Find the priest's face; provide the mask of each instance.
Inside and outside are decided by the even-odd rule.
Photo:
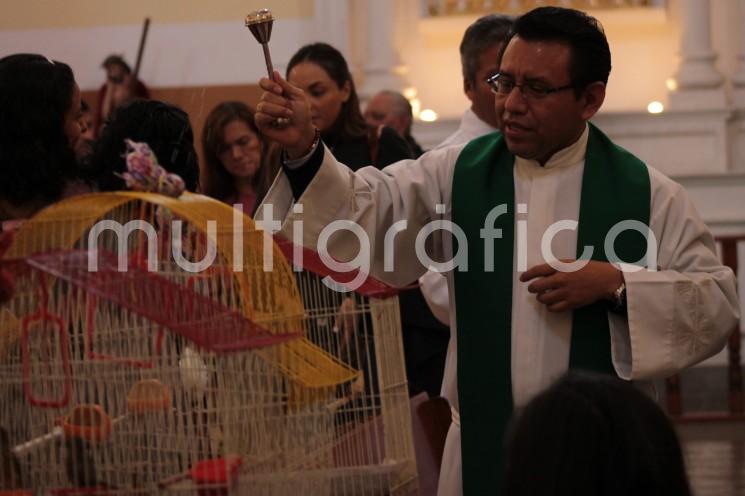
[[[515,35],[510,41],[504,52],[499,70],[500,78],[509,82],[495,95],[495,106],[499,127],[510,151],[521,157],[538,161],[543,165],[558,151],[572,144],[581,136],[586,122],[597,111],[604,97],[604,84],[594,83],[586,87],[580,96],[576,95],[570,75],[571,47],[565,43],[550,41],[526,41]],[[514,86],[508,91],[503,90],[510,87],[514,82]]]

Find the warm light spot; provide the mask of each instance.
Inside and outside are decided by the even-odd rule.
[[[669,91],[676,91],[678,88],[677,80],[673,78],[668,78],[666,81],[666,86]]]
[[[648,112],[652,114],[659,114],[663,112],[664,111],[664,107],[662,103],[657,101],[650,102],[647,108]]]
[[[432,122],[436,121],[438,117],[436,112],[430,109],[425,109],[420,112],[419,117],[422,121],[427,122]]]
[[[409,100],[416,98],[417,94],[417,90],[415,87],[411,86],[406,88],[405,88],[402,93],[405,98]]]
[[[412,109],[412,113],[415,118],[418,118],[421,111],[421,102],[418,98],[414,98],[410,100],[410,102]]]

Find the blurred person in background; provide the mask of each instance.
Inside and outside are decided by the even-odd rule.
[[[383,90],[372,97],[365,109],[364,116],[367,123],[372,126],[379,126],[381,125],[390,127],[397,131],[401,137],[405,139],[413,154],[413,158],[417,158],[422,155],[424,151],[411,134],[411,130],[413,122],[413,114],[411,105],[408,100],[400,93],[389,90]]]

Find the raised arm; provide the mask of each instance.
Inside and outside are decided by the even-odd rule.
[[[330,255],[341,261],[356,261],[361,270],[394,285],[409,284],[426,270],[415,250],[417,233],[432,220],[449,220],[452,172],[461,148],[453,148],[422,156],[418,161],[408,160],[395,163],[383,170],[367,167],[354,172],[339,162],[316,138],[317,134],[310,121],[309,106],[302,91],[290,85],[275,73],[275,80],[262,79],[260,85],[265,90],[257,109],[257,122],[263,134],[284,146],[283,173],[278,176],[255,217],[266,226],[268,221],[280,219],[280,235],[321,253],[326,247]],[[428,239],[429,254],[434,259],[443,259],[449,252],[450,235],[436,229]],[[289,120],[278,126],[277,118]]]

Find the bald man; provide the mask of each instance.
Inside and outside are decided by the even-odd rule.
[[[413,153],[416,159],[423,154],[422,148],[416,141],[411,134],[411,130],[413,119],[413,115],[412,108],[408,100],[400,93],[389,90],[383,90],[373,96],[366,108],[364,114],[365,119],[370,126],[378,126],[382,125],[390,127],[397,131],[407,142]]]

